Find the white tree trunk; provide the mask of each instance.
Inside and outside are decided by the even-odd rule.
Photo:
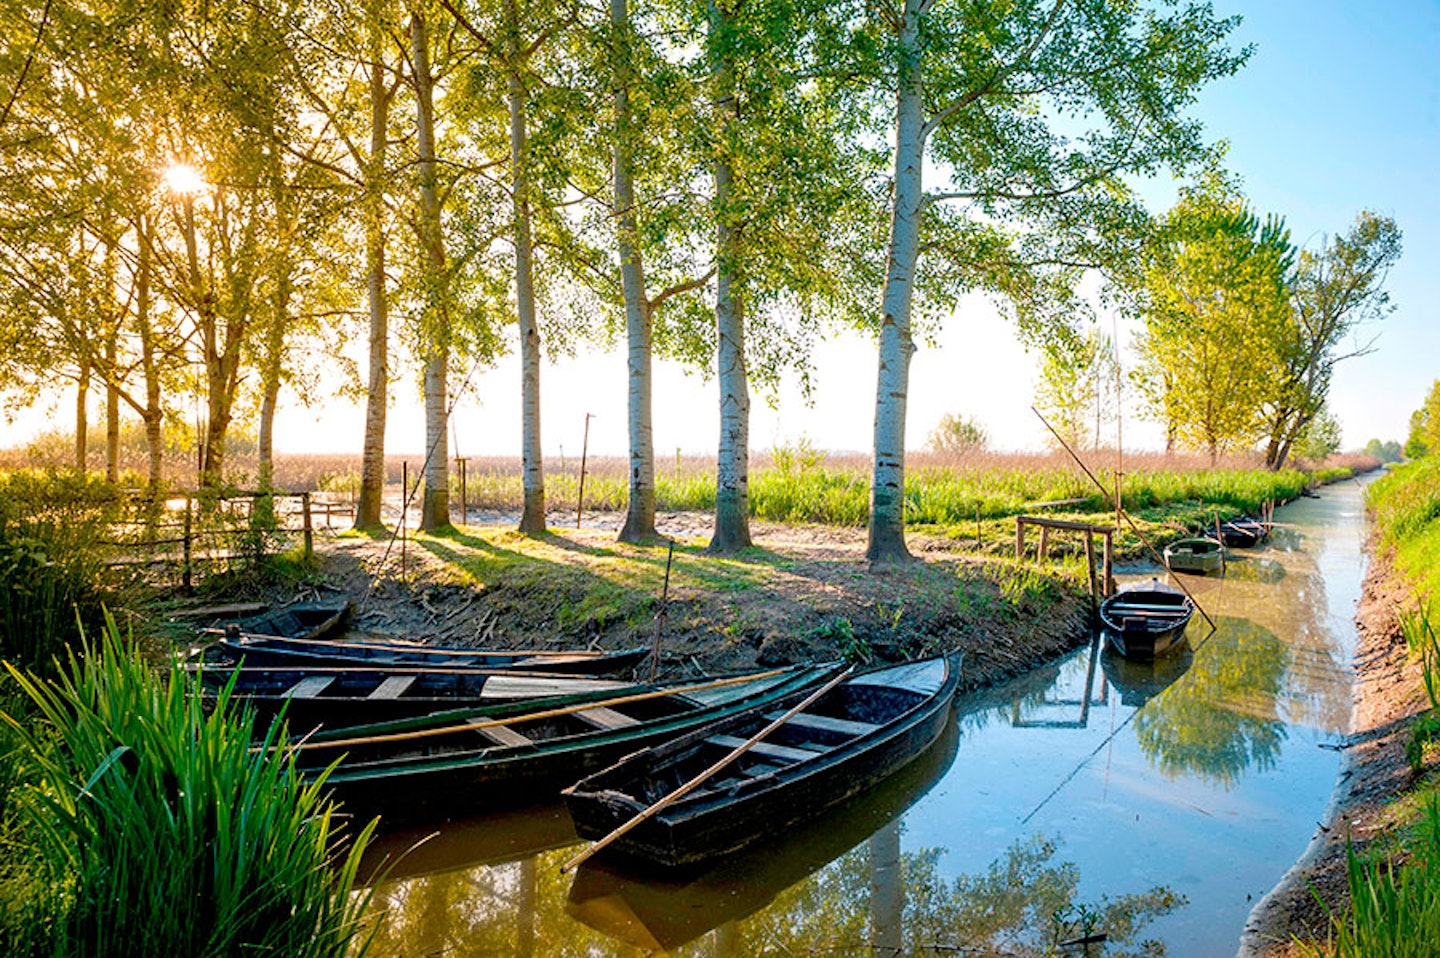
[[[637,238],[637,219],[633,188],[633,135],[628,93],[631,80],[627,0],[612,0],[610,10],[615,62],[614,188],[618,244],[627,333],[627,374],[629,458],[629,496],[625,523],[618,537],[621,542],[639,542],[655,537],[655,471],[652,414],[652,317],[647,298],[642,260]]]
[[[526,144],[526,123],[523,85],[519,74],[518,53],[513,43],[508,93],[511,144],[512,180],[516,265],[516,295],[522,370],[522,467],[523,509],[518,531],[530,534],[543,533],[546,527],[543,455],[541,447],[540,396],[541,343],[536,318],[533,278],[533,257]],[[518,28],[518,15],[511,3],[512,28]]]
[[[385,211],[383,191],[387,140],[389,96],[386,90],[379,30],[372,28],[370,92],[371,137],[366,178],[366,249],[369,320],[369,368],[360,493],[356,511],[356,527],[362,529],[379,528],[385,481],[385,432],[388,401],[388,303],[385,278],[386,258],[384,223]]]
[[[430,293],[423,333],[424,347],[423,387],[425,412],[426,458],[424,473],[424,493],[419,527],[423,530],[441,529],[449,525],[448,418],[448,298],[444,288],[446,266],[440,218],[440,205],[436,183],[433,99],[433,79],[430,69],[427,28],[423,17],[417,13],[411,19],[412,60],[417,97],[417,137],[421,208],[421,230],[424,241]]]
[[[718,211],[716,328],[717,332],[717,375],[720,391],[720,432],[718,452],[715,527],[708,551],[721,554],[733,553],[751,545],[748,518],[748,430],[750,406],[744,344],[744,297],[740,268],[743,238],[734,210],[734,171],[727,157],[722,154],[715,168],[715,200]],[[717,110],[722,128],[728,128],[736,121],[738,109],[733,90],[735,64],[727,52],[717,60],[714,79],[718,96]],[[720,4],[711,3],[711,30],[723,27],[725,14]]]
[[[887,275],[883,293],[874,438],[874,464],[867,557],[873,562],[896,562],[910,559],[904,540],[904,494],[905,432],[909,365],[913,350],[910,316],[923,198],[924,121],[920,29],[922,0],[907,0],[899,39],[902,68],[897,87],[893,212]]]

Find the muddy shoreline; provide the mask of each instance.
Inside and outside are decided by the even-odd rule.
[[[1398,611],[1413,601],[1388,555],[1377,554],[1374,539],[1366,546],[1371,555],[1356,616],[1357,638],[1351,732],[1344,745],[1344,754],[1326,815],[1302,857],[1252,911],[1240,943],[1239,958],[1296,958],[1303,953],[1295,941],[1325,941],[1330,925],[1329,912],[1341,914],[1348,903],[1347,842],[1360,851],[1385,838],[1393,825],[1392,804],[1413,783],[1412,772],[1405,753],[1413,718],[1429,705],[1423,690],[1419,660],[1410,658],[1397,618]]]

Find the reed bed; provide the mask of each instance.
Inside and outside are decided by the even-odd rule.
[[[367,896],[352,894],[360,856],[371,832],[367,827],[342,852],[334,808],[322,800],[323,783],[302,785],[289,754],[252,749],[253,717],[233,710],[223,694],[208,715],[178,664],[167,681],[155,675],[123,641],[111,620],[99,648],[69,666],[54,684],[9,666],[10,677],[43,721],[6,721],[21,786],[12,789],[4,818],[11,846],[0,874],[0,952],[12,955],[81,955],[85,956],[278,954],[330,958],[364,953],[367,940],[362,918]],[[275,746],[282,732],[273,726],[262,743]]]

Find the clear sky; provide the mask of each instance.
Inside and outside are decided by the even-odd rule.
[[[1364,4],[1334,0],[1269,0],[1248,4],[1217,0],[1217,12],[1244,15],[1235,42],[1255,45],[1255,54],[1237,76],[1213,84],[1196,108],[1210,138],[1230,141],[1228,160],[1258,212],[1284,215],[1298,244],[1345,231],[1363,207],[1394,217],[1404,233],[1405,253],[1386,284],[1398,309],[1378,327],[1375,353],[1339,365],[1330,398],[1348,449],[1373,437],[1404,440],[1408,419],[1440,372],[1440,73],[1440,4],[1432,0],[1373,0]],[[912,364],[907,444],[916,449],[946,411],[973,416],[985,425],[998,449],[1040,448],[1045,435],[1031,411],[1035,361],[1016,344],[1010,328],[983,299],[967,301],[931,346],[923,343]],[[871,443],[876,366],[874,346],[861,336],[837,334],[816,345],[812,364],[814,393],[808,406],[793,388],[783,388],[773,409],[757,396],[750,435],[755,451],[804,437],[820,448],[866,451]],[[586,413],[591,413],[591,453],[622,455],[626,447],[624,355],[616,350],[547,363],[542,373],[543,443],[547,456],[578,454]],[[517,455],[520,447],[518,357],[512,354],[475,373],[457,406],[452,455]],[[714,382],[663,363],[657,366],[655,436],[657,455],[713,452],[719,432]],[[277,422],[277,446],[285,452],[358,452],[363,426],[359,407],[334,399],[318,411],[285,404]],[[414,379],[396,384],[387,445],[394,452],[419,452],[424,435]],[[1156,448],[1160,433],[1128,412],[1125,428],[1126,448]],[[6,430],[5,446],[24,439],[40,423],[30,416]],[[1157,197],[1173,196],[1173,183],[1156,183]],[[353,356],[363,364],[363,343],[356,342]],[[71,414],[61,405],[60,422],[68,426]],[[451,374],[458,386],[467,370]]]

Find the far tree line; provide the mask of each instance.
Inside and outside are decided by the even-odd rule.
[[[1382,278],[1400,247],[1391,221],[1363,213],[1350,233],[1297,252],[1277,220],[1260,223],[1217,168],[1222,153],[1188,112],[1203,86],[1239,70],[1252,51],[1226,45],[1239,19],[1216,17],[1208,4],[1080,4],[1067,0],[977,6],[946,0],[649,0],[363,1],[299,0],[17,0],[0,12],[0,310],[0,386],[24,402],[65,382],[76,388],[76,461],[84,463],[89,390],[104,391],[109,470],[116,472],[121,408],[145,424],[151,486],[161,485],[163,436],[194,419],[202,485],[225,481],[227,437],[237,417],[256,418],[261,485],[269,484],[280,395],[318,390],[321,370],[340,374],[367,402],[358,525],[378,525],[392,373],[421,380],[425,407],[424,529],[449,523],[448,413],[475,368],[518,360],[522,374],[523,532],[545,528],[545,480],[539,399],[544,355],[623,340],[627,361],[630,491],[623,541],[656,536],[651,364],[655,356],[679,359],[716,376],[719,427],[714,551],[748,546],[749,415],[752,392],[808,370],[808,345],[835,325],[867,330],[878,342],[869,557],[903,560],[906,395],[916,338],[952,319],[964,293],[989,294],[1045,356],[1056,396],[1091,415],[1109,367],[1080,279],[1098,273],[1114,301],[1145,316],[1143,390],[1177,442],[1218,451],[1261,437],[1274,467],[1323,408],[1331,371],[1355,327],[1386,312]],[[1199,177],[1169,214],[1151,215],[1130,183],[1159,173]],[[365,369],[344,365],[342,340],[367,338]]]

